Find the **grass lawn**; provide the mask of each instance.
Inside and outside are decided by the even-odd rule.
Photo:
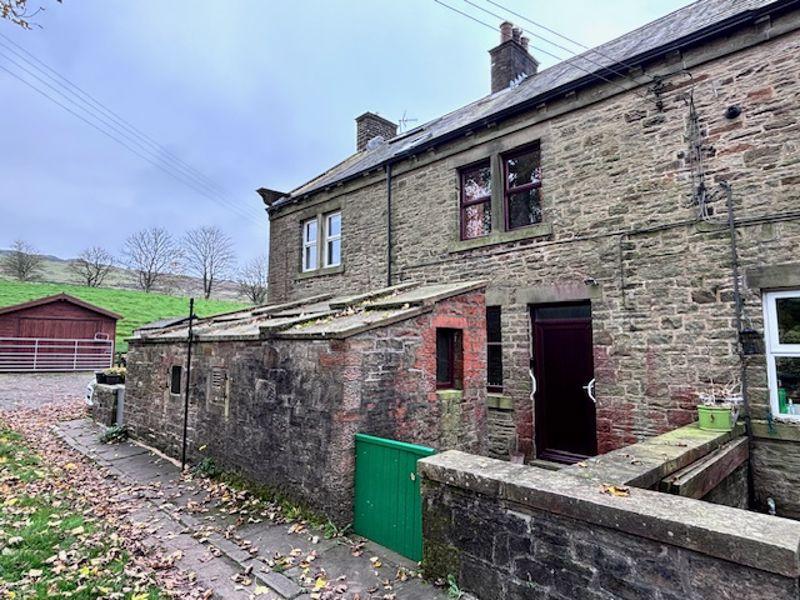
[[[130,290],[99,288],[62,284],[19,282],[0,279],[0,307],[11,305],[63,292],[122,315],[124,319],[117,322],[116,350],[122,352],[127,351],[127,344],[124,340],[131,335],[133,330],[142,325],[159,319],[184,315],[188,314],[188,298]],[[246,307],[245,303],[230,301],[197,299],[195,303],[195,312],[202,317]]]
[[[139,583],[124,573],[128,558],[115,533],[104,530],[104,523],[93,518],[66,499],[60,489],[43,485],[48,472],[37,456],[25,445],[23,438],[0,423],[0,497],[2,504],[0,511],[0,597],[14,599],[66,597],[80,599],[103,597],[148,600],[162,598],[160,591],[151,584]]]

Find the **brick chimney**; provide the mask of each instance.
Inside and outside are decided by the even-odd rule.
[[[397,135],[397,124],[394,123],[372,112],[366,112],[356,118],[357,134],[357,151],[361,151],[365,149],[370,141],[376,137],[381,137],[385,140],[391,139]]]
[[[537,73],[538,63],[528,51],[528,38],[522,37],[522,32],[519,28],[515,28],[512,23],[505,21],[500,26],[500,44],[489,51],[491,59],[491,92],[495,93],[506,88],[521,76],[532,76]]]

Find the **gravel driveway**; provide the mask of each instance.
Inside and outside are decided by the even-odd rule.
[[[32,374],[0,373],[0,411],[11,410],[22,408],[35,408],[49,403],[84,397],[87,384],[94,378],[94,372],[42,373]]]

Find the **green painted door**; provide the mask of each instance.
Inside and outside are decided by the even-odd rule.
[[[354,523],[355,532],[415,561],[422,560],[422,502],[416,464],[419,459],[435,454],[435,449],[362,434],[356,434],[356,453]]]

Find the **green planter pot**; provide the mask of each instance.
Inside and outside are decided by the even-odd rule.
[[[734,411],[730,405],[698,405],[698,425],[701,430],[716,431],[732,431],[735,425],[738,414],[734,414]]]

